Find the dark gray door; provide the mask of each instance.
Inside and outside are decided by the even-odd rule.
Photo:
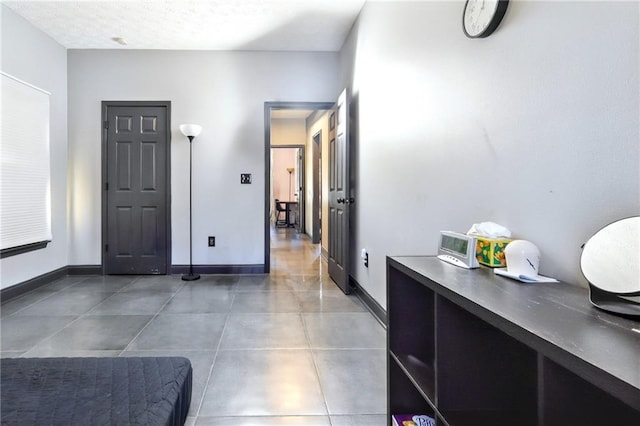
[[[311,215],[312,219],[311,234],[313,244],[317,244],[321,242],[321,223],[322,201],[322,165],[321,161],[322,141],[322,133],[320,131],[313,136],[312,151],[312,171],[313,193],[313,197],[311,205]]]
[[[305,171],[305,152],[303,148],[299,148],[296,153],[297,159],[297,180],[296,184],[297,188],[297,209],[295,226],[298,233],[305,233],[305,194],[304,181],[306,172]]]
[[[106,105],[104,109],[106,118],[105,125],[106,138],[105,157],[105,185],[106,201],[104,243],[105,274],[167,274],[169,240],[168,221],[168,143],[169,139],[168,106],[144,105],[140,106]]]
[[[339,97],[335,111],[335,133],[331,134],[330,144],[329,173],[329,239],[328,262],[329,274],[339,287],[345,294],[349,294],[349,207],[353,200],[349,194],[349,96],[346,88]],[[330,118],[330,129],[334,120]]]

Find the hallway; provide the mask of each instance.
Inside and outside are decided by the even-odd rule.
[[[319,254],[319,248],[291,229],[272,229],[271,275],[203,276],[200,281],[184,282],[177,276],[114,276],[66,277],[2,305],[2,356],[147,356],[180,355],[191,359],[194,370],[193,395],[187,425],[250,425],[373,426],[386,424],[386,390],[385,331],[356,297],[344,295],[328,277],[326,263]]]

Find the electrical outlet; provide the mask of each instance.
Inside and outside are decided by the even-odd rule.
[[[361,256],[364,266],[368,268],[369,260],[369,258],[367,250],[364,247],[361,251]]]
[[[252,177],[250,173],[242,173],[241,176],[241,184],[251,184],[252,182]]]
[[[209,236],[208,239],[208,246],[211,247],[215,247],[215,236]]]

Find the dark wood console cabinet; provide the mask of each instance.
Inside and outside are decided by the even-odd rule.
[[[640,425],[640,322],[608,314],[590,306],[587,289],[562,283],[526,284],[495,275],[490,268],[467,270],[442,262],[434,257],[387,257],[388,344],[388,418],[391,425],[391,414],[426,414],[436,418],[438,425],[462,426],[469,425],[567,426],[576,425]]]

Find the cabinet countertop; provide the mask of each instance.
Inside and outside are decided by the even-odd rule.
[[[391,256],[388,264],[418,280],[438,294],[448,299],[544,355],[618,397],[637,409],[640,409],[640,322],[604,312],[592,306],[589,301],[587,289],[565,283],[539,283],[527,284],[496,275],[491,268],[482,267],[478,269],[469,270],[445,263],[432,256]]]

